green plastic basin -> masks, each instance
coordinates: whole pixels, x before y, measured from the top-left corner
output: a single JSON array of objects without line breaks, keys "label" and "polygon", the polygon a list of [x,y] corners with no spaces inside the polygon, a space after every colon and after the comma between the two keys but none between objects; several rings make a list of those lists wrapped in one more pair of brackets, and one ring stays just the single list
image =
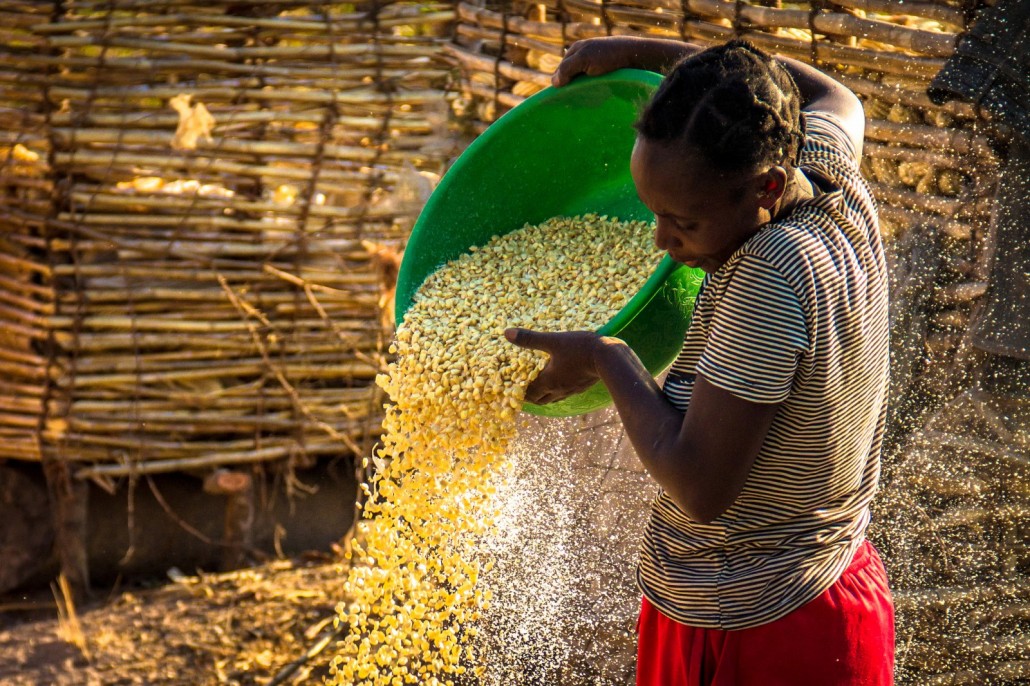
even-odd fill
[{"label": "green plastic basin", "polygon": [[[440,266],[496,236],[554,217],[596,213],[628,220],[653,220],[653,214],[638,200],[630,172],[630,157],[635,138],[633,122],[661,79],[659,74],[637,70],[622,70],[599,77],[580,77],[565,87],[544,89],[501,117],[471,144],[447,172],[425,206],[413,228],[400,268],[396,296],[396,317],[399,324],[423,281]],[[681,347],[702,273],[664,257],[638,294],[598,332],[627,341],[653,375],[669,366]],[[611,403],[610,395],[601,383],[582,393],[548,405],[525,404],[526,412],[550,416],[569,416],[599,409]]]}]

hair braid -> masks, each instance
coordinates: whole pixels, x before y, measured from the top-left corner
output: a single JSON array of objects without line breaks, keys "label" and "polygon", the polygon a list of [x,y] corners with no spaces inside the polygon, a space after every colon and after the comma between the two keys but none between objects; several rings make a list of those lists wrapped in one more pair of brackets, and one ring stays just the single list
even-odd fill
[{"label": "hair braid", "polygon": [[690,151],[698,153],[715,169],[734,171],[778,164],[796,165],[804,140],[804,130],[800,115],[800,95],[793,80],[783,66],[766,53],[745,41],[735,40],[686,58],[677,64],[663,82],[635,126],[641,135],[651,140],[680,143]]}]

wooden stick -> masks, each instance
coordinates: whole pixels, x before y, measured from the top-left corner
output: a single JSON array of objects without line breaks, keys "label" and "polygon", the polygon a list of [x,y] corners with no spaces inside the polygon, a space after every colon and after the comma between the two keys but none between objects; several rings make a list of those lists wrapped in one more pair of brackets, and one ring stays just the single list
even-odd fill
[{"label": "wooden stick", "polygon": [[[213,363],[225,363],[224,355],[201,355],[193,351],[180,351],[172,352],[176,359],[166,359],[158,355],[140,355],[127,358],[116,356],[90,357],[76,361],[76,373],[113,372],[135,372],[139,371],[156,372],[179,370],[187,371],[193,369],[206,368]],[[302,360],[306,364],[322,363],[329,365],[341,362],[341,350],[337,349],[322,353],[306,352],[286,358]],[[258,361],[255,357],[234,357],[231,362],[244,364]]]},{"label": "wooden stick", "polygon": [[292,454],[301,452],[312,455],[346,454],[339,442],[329,443],[307,443],[303,445],[278,446],[239,452],[219,452],[196,457],[143,462],[121,465],[98,465],[81,468],[75,472],[75,478],[82,479],[105,476],[110,477],[164,473],[202,469],[237,464],[249,464],[288,458]]},{"label": "wooden stick", "polygon": [[961,32],[965,24],[964,12],[959,8],[936,2],[914,2],[907,0],[834,0],[833,4],[837,6],[861,10],[866,12],[914,16],[935,20],[950,25],[953,33]]},{"label": "wooden stick", "polygon": [[901,124],[873,119],[868,119],[866,125],[866,137],[893,143],[901,143],[938,150],[950,150],[958,154],[974,154],[994,162],[996,158],[990,146],[989,140],[984,136],[963,130],[949,129],[913,124]]},{"label": "wooden stick", "polygon": [[[112,303],[124,304],[129,303],[137,304],[152,301],[165,304],[172,311],[178,311],[183,302],[200,303],[225,303],[224,293],[216,289],[210,288],[177,289],[158,287],[143,287],[135,289],[128,285],[117,287],[109,287],[98,285],[90,288],[85,306]],[[354,288],[349,291],[322,286],[317,289],[330,304],[347,304],[365,301],[362,284],[354,284]],[[262,307],[295,302],[296,294],[290,290],[284,291],[263,291],[252,295]],[[77,292],[63,292],[58,300],[65,303],[82,303],[82,294]],[[370,279],[364,286],[370,292],[376,292],[374,280]]]},{"label": "wooden stick", "polygon": [[220,26],[263,29],[268,28],[283,31],[351,34],[360,31],[370,31],[377,26],[384,27],[402,26],[414,23],[421,25],[452,21],[455,15],[454,11],[440,10],[448,6],[444,3],[426,3],[421,7],[386,6],[373,23],[365,12],[342,13],[322,21],[307,21],[294,18],[280,17],[272,18],[232,16],[207,13],[201,14],[185,14],[179,13],[148,16],[111,16],[96,20],[64,20],[51,24],[36,24],[30,27],[35,34],[49,35],[91,30],[107,31],[120,27]]},{"label": "wooden stick", "polygon": [[[233,360],[232,363],[203,368],[157,372],[90,374],[78,374],[71,378],[56,378],[58,385],[76,389],[93,386],[112,386],[123,384],[133,387],[143,384],[180,383],[191,381],[256,375],[266,371],[265,363]],[[341,361],[332,365],[314,365],[288,362],[281,364],[282,372],[286,377],[312,379],[372,379],[379,372],[377,368],[361,361]]]},{"label": "wooden stick", "polygon": [[[560,56],[564,55],[564,47],[561,43],[516,33],[510,33],[505,36],[505,43],[511,46],[553,55]],[[474,45],[474,41],[489,41],[495,44],[499,43],[500,35],[497,31],[478,26],[463,23],[456,26],[456,37],[471,39],[472,42],[457,41],[456,44],[465,46]]]},{"label": "wooden stick", "polygon": [[935,168],[957,169],[963,171],[969,171],[974,164],[982,167],[986,170],[994,169],[989,162],[981,159],[973,159],[946,152],[941,152],[919,148],[910,148],[884,144],[873,141],[866,141],[863,147],[863,156],[876,157],[902,162],[924,162]]},{"label": "wooden stick", "polygon": [[37,462],[41,460],[41,450],[38,442],[32,441],[27,441],[19,443],[15,443],[6,438],[0,445],[0,455],[6,458],[24,461]]},{"label": "wooden stick", "polygon": [[[184,208],[185,212],[194,211],[198,214],[172,215],[88,212],[83,210],[58,213],[58,221],[76,224],[80,226],[99,225],[110,227],[179,227],[190,229],[195,227],[224,229],[265,235],[267,243],[235,243],[236,248],[245,251],[254,251],[258,254],[266,252],[280,252],[283,246],[276,246],[272,234],[280,234],[284,239],[282,245],[296,244],[299,236],[305,235],[300,225],[291,217],[276,217],[267,221],[238,219],[200,212],[206,208]],[[338,217],[342,220],[362,218],[373,220],[383,220],[396,218],[402,213],[394,208],[353,208],[332,207],[312,218]],[[168,242],[138,240],[130,238],[114,238],[112,233],[112,239],[108,249],[114,246],[161,252],[171,247]],[[332,252],[348,244],[357,244],[355,240],[346,238],[334,239],[317,235],[312,237],[311,247],[324,246]],[[179,254],[201,255],[210,249],[194,245],[189,248],[190,252]],[[56,242],[56,250],[67,250],[68,242]],[[354,251],[353,247],[343,247],[339,249]],[[147,245],[158,245],[147,249]],[[227,242],[227,247],[235,245]],[[86,244],[80,241],[77,245]]]},{"label": "wooden stick", "polygon": [[[276,279],[270,278],[265,271],[257,269],[240,269],[192,267],[188,264],[141,262],[134,261],[114,264],[58,264],[53,269],[56,277],[86,277],[91,278],[116,277],[120,279],[133,278],[167,281],[183,281],[198,284],[216,282],[218,273],[226,276],[229,280],[271,283],[277,283]],[[300,278],[325,285],[346,286],[375,283],[377,277],[370,273],[335,272],[310,265],[301,267]],[[276,268],[285,271],[290,269],[292,265],[280,264]]]},{"label": "wooden stick", "polygon": [[481,57],[452,45],[448,45],[443,47],[446,53],[455,57],[464,65],[488,72],[493,70],[496,62],[498,72],[507,77],[517,80],[526,81],[543,86],[550,86],[550,77],[535,70],[516,66],[508,62],[503,61],[497,62],[493,59],[486,57]]},{"label": "wooden stick", "polygon": [[973,225],[941,217],[936,217],[918,212],[888,205],[884,205],[878,208],[878,212],[881,217],[890,221],[902,224],[910,228],[922,226],[931,226],[945,233],[951,237],[963,240],[969,240],[973,234]]},{"label": "wooden stick", "polygon": [[42,403],[40,398],[32,397],[12,397],[4,395],[0,395],[0,409],[15,413],[30,414],[38,415],[42,413]]},{"label": "wooden stick", "polygon": [[495,93],[493,89],[475,83],[465,82],[462,87],[477,96],[485,100],[490,101],[494,99],[495,95],[498,102],[502,105],[508,107],[515,107],[526,99],[503,91]]},{"label": "wooden stick", "polygon": [[[74,347],[77,352],[95,354],[104,351],[115,350],[118,357],[123,349],[131,349],[145,355],[147,350],[154,348],[166,349],[171,343],[187,351],[252,352],[253,348],[249,338],[244,338],[236,334],[207,334],[200,336],[177,334],[172,342],[166,333],[102,333],[82,332],[76,337],[64,332],[56,332],[59,345],[68,348]],[[272,348],[278,352],[291,353],[339,348],[339,342],[325,343],[326,337],[323,330],[316,331],[311,335],[300,327],[287,339]],[[363,347],[377,335],[373,332],[365,332],[351,329],[349,335],[354,337],[354,345]]]},{"label": "wooden stick", "polygon": [[[135,398],[114,400],[74,400],[71,406],[73,414],[85,416],[92,414],[125,416],[128,411],[176,411],[184,413],[199,410],[208,411],[215,408],[229,412],[260,406],[273,410],[290,406],[292,401],[280,395],[270,394],[266,396],[231,396],[205,399],[201,396],[194,396],[189,399],[181,398],[173,400],[148,400]],[[358,411],[368,405],[369,399],[376,396],[375,387],[365,387],[332,389],[332,396],[314,394],[317,389],[305,389],[305,396],[313,407],[321,403],[325,403],[327,411],[335,411],[336,405],[352,407]]]},{"label": "wooden stick", "polygon": [[955,199],[891,187],[875,182],[868,182],[871,189],[878,200],[889,205],[902,207],[919,211],[924,213],[928,212],[943,215],[957,219],[984,218],[990,215],[993,203],[989,198],[975,198],[969,201]]},{"label": "wooden stick", "polygon": [[[220,153],[243,153],[263,156],[280,155],[295,157],[314,157],[319,151],[323,158],[349,160],[365,163],[376,161],[383,163],[402,162],[411,157],[413,151],[397,150],[380,151],[365,147],[310,143],[296,143],[273,141],[240,140],[218,137],[210,141],[200,140],[197,145],[196,152],[210,151]],[[145,145],[168,149],[173,133],[143,130],[89,129],[54,127],[55,141],[64,146],[73,146],[79,144],[109,143],[121,145]]]},{"label": "wooden stick", "polygon": [[0,412],[0,425],[7,427],[16,427],[31,430],[37,430],[39,423],[39,417],[31,414],[25,414],[6,412]]},{"label": "wooden stick", "polygon": [[244,321],[248,326],[248,330],[255,345],[258,349],[266,366],[273,374],[283,389],[294,402],[294,408],[325,431],[334,439],[341,440],[356,454],[360,452],[360,448],[344,434],[340,434],[335,428],[315,417],[304,403],[294,387],[287,378],[282,364],[274,364],[269,355],[268,350],[250,319],[251,314],[247,309],[246,303],[239,297],[224,278],[220,277],[219,283],[232,303],[240,310],[240,314],[244,316]]},{"label": "wooden stick", "polygon": [[966,119],[978,119],[982,116],[973,105],[956,100],[949,101],[943,105],[938,105],[930,101],[924,90],[918,91],[892,86],[847,74],[835,69],[831,76],[858,94],[908,106],[931,110],[935,109],[947,112],[952,115]]},{"label": "wooden stick", "polygon": [[166,413],[134,413],[123,419],[109,418],[91,418],[74,416],[67,419],[68,426],[75,430],[90,433],[124,434],[130,432],[145,432],[149,434],[169,432],[179,435],[202,435],[239,432],[249,435],[256,429],[264,429],[270,431],[290,431],[311,426],[331,430],[334,438],[340,439],[342,444],[346,446],[347,431],[359,431],[365,426],[363,422],[336,418],[298,417],[293,413],[292,409],[286,412],[251,415],[221,416],[204,412],[192,417],[171,416]]},{"label": "wooden stick", "polygon": [[[203,178],[212,174],[234,174],[245,177],[254,177],[272,180],[294,180],[310,182],[313,172],[310,166],[287,167],[235,162],[223,159],[176,155],[162,156],[132,153],[128,151],[107,151],[77,150],[73,152],[57,153],[54,157],[55,165],[68,168],[99,167],[105,177],[113,165],[134,166],[156,169],[176,169],[191,175],[199,175]],[[321,168],[318,179],[337,182],[356,181],[366,185],[378,175],[373,171],[363,172],[347,171],[331,168]],[[397,172],[386,171],[382,173],[382,180],[392,184],[397,180]]]},{"label": "wooden stick", "polygon": [[[246,323],[236,320],[221,321],[211,320],[187,320],[179,318],[173,311],[172,316],[177,318],[138,317],[109,315],[105,316],[87,316],[78,321],[73,317],[65,315],[50,317],[48,321],[50,327],[57,329],[70,329],[77,325],[81,330],[124,330],[136,332],[151,332],[218,333],[241,332],[247,331]],[[325,327],[321,319],[306,319],[291,322],[292,326],[298,329],[307,328],[320,329]]]},{"label": "wooden stick", "polygon": [[[817,58],[826,64],[849,64],[878,71],[931,78],[943,67],[943,59],[890,53],[817,41],[814,46]],[[768,34],[761,31],[745,30],[739,35],[766,49],[782,53],[810,62],[812,46],[810,42]],[[688,36],[709,42],[724,41],[737,35],[733,29],[715,25],[705,21],[689,20],[683,23],[673,22],[676,31],[669,29],[664,35],[678,36],[681,28]],[[735,14],[735,3],[718,0],[688,0],[691,12],[732,20]],[[562,26],[556,23],[518,21],[513,18],[508,23],[509,30],[544,37],[561,37]],[[502,14],[486,10],[478,10],[463,3],[459,6],[459,16],[475,15],[482,23],[499,29],[503,24]],[[574,39],[605,35],[604,26],[580,23],[565,25],[567,38]],[[560,0],[562,8],[577,7],[600,16],[600,4],[584,0]],[[641,33],[617,26],[613,33],[620,35],[633,35]],[[559,0],[545,0],[542,4],[559,10]],[[807,28],[807,12],[802,12],[806,19],[799,28]],[[755,10],[754,6],[743,5],[742,9]],[[617,11],[609,9],[609,15],[615,16]],[[781,12],[800,12],[797,10],[777,10]]]},{"label": "wooden stick", "polygon": [[27,341],[22,341],[12,347],[9,341],[0,344],[0,360],[6,360],[32,366],[45,366],[47,360],[33,352]]},{"label": "wooden stick", "polygon": [[41,364],[25,364],[13,361],[0,359],[0,374],[2,374],[22,380],[42,380],[46,378],[46,367]]},{"label": "wooden stick", "polygon": [[15,382],[6,378],[0,377],[0,391],[14,395],[22,395],[30,397],[42,397],[43,393],[43,386],[36,384],[27,384],[22,381]]},{"label": "wooden stick", "polygon": [[176,41],[151,40],[116,36],[71,35],[67,36],[53,36],[48,39],[48,45],[53,48],[68,48],[92,46],[102,46],[108,48],[124,48],[141,50],[151,53],[170,53],[215,59],[238,61],[262,58],[273,58],[304,61],[319,58],[340,58],[354,57],[372,62],[376,54],[385,57],[424,57],[426,52],[424,47],[383,42],[377,46],[374,55],[366,43],[322,45],[305,44],[300,46],[238,47],[199,45]]},{"label": "wooden stick", "polygon": [[[75,124],[82,126],[119,127],[126,126],[174,129],[180,120],[178,115],[152,111],[112,113],[91,112],[85,113],[55,112],[51,119],[53,125],[66,127]],[[255,111],[242,111],[238,109],[220,110],[215,103],[208,108],[217,120],[216,130],[227,130],[240,125],[270,123],[295,123],[322,124],[325,116],[324,111],[295,111],[291,112],[263,110]],[[434,125],[416,111],[410,112],[395,111],[391,113],[390,127],[399,130],[432,133]],[[378,132],[382,127],[382,119],[378,117],[346,115],[341,115],[335,119],[336,126],[349,131],[357,130]],[[186,67],[187,69],[214,68],[218,63],[201,63]]]},{"label": "wooden stick", "polygon": [[5,302],[17,308],[21,308],[37,315],[41,314],[45,315],[52,314],[54,310],[53,302],[41,301],[5,291],[0,291],[0,302]]},{"label": "wooden stick", "polygon": [[[162,255],[174,250],[178,256],[195,259],[210,256],[251,258],[265,256],[275,256],[284,259],[300,250],[310,256],[324,255],[343,256],[357,255],[358,242],[347,238],[328,238],[302,243],[295,227],[284,227],[294,232],[278,241],[267,234],[262,242],[222,241],[190,241],[186,254],[183,239],[167,240],[141,240],[133,238],[112,236],[111,240],[52,241],[53,250],[70,250],[72,246],[85,252],[94,251],[102,252],[114,249],[146,255],[151,254]],[[128,226],[195,226],[254,231],[254,222],[221,221],[221,217],[196,216],[192,217],[89,214],[79,215],[62,213],[58,216],[61,221],[72,222],[81,219],[83,224],[96,224],[110,227],[124,221]]]}]

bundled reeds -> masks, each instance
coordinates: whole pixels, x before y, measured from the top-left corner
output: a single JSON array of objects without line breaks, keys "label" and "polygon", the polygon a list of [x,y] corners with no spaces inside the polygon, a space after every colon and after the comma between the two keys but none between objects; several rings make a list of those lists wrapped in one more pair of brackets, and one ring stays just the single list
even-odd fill
[{"label": "bundled reeds", "polygon": [[319,456],[364,452],[378,433],[381,401],[371,382],[382,361],[387,283],[382,279],[380,252],[397,251],[452,147],[447,131],[446,81],[449,67],[438,55],[454,13],[449,4],[381,1],[344,4],[223,0],[76,0],[4,5],[5,41],[0,57],[0,191],[3,195],[0,246],[0,389],[0,458],[56,460],[76,465],[75,474],[93,479],[277,460],[300,465]]},{"label": "bundled reeds", "polygon": [[5,5],[0,52],[0,222],[0,458],[40,460],[39,428],[42,420],[48,364],[45,349],[47,334],[46,318],[54,313],[55,296],[52,285],[52,271],[42,248],[42,220],[49,215],[54,183],[49,161],[50,144],[47,128],[44,88],[37,76],[21,65],[20,59],[42,50],[43,40],[32,32],[31,26],[49,19],[50,8],[34,2],[15,2]]}]

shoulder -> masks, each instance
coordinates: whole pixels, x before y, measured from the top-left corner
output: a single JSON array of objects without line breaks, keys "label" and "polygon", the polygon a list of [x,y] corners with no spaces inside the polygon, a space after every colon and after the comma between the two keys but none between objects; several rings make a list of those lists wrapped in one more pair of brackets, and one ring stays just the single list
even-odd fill
[{"label": "shoulder", "polygon": [[806,220],[807,210],[803,209],[787,219],[767,225],[741,247],[739,262],[744,269],[754,269],[764,265],[766,269],[774,269],[790,282],[799,270],[810,259],[810,255],[817,247],[819,242],[811,229],[811,220]]},{"label": "shoulder", "polygon": [[712,278],[713,294],[722,303],[732,302],[747,309],[771,307],[806,310],[809,299],[806,295],[807,283],[812,279],[806,278],[804,236],[793,235],[791,228],[770,223],[743,245]]},{"label": "shoulder", "polygon": [[830,224],[831,218],[817,205],[802,208],[785,220],[767,225],[743,246],[737,258],[734,271],[749,275],[748,281],[764,279],[783,283],[778,289],[784,298],[786,287],[804,310],[815,307],[818,300],[817,290],[827,285],[826,280],[834,278],[837,260],[834,255],[840,248],[840,241]]}]

